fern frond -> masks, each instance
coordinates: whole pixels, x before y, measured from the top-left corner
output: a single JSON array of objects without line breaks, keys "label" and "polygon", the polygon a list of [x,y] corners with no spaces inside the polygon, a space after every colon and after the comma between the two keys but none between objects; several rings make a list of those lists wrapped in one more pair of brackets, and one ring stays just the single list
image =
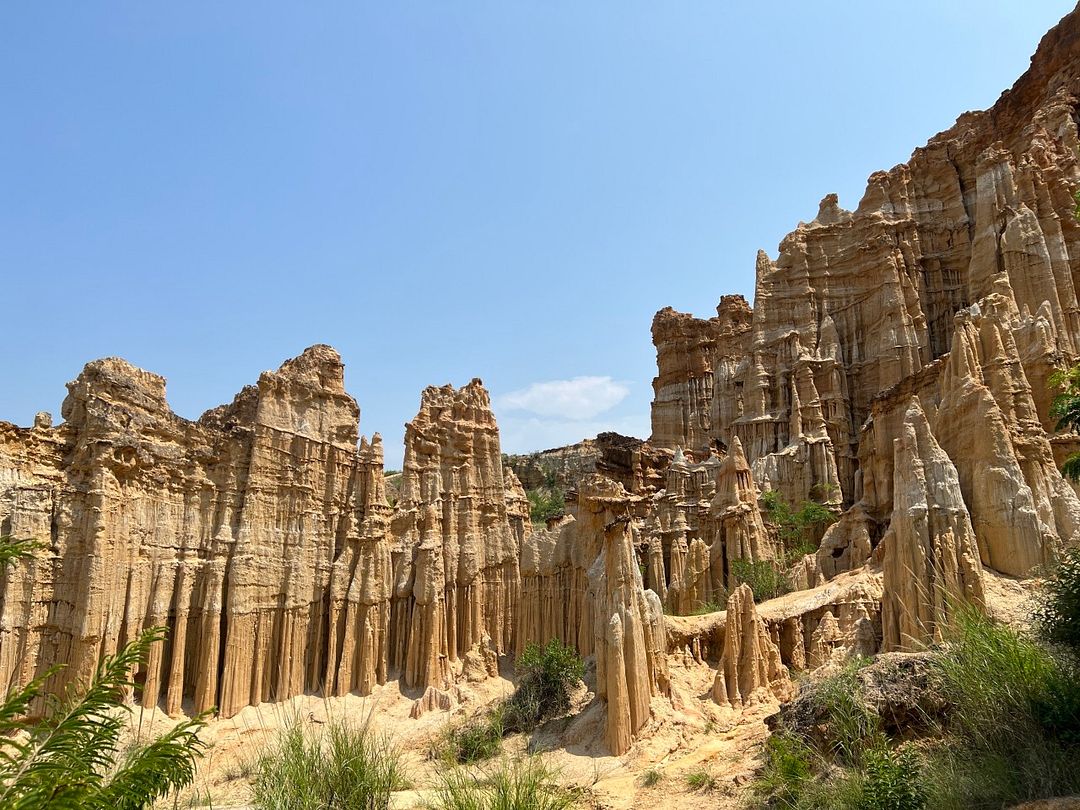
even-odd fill
[{"label": "fern frond", "polygon": [[32,558],[35,551],[45,548],[45,544],[33,539],[16,539],[6,535],[0,537],[0,570],[23,560]]},{"label": "fern frond", "polygon": [[131,671],[147,657],[150,646],[164,638],[165,628],[153,628],[142,633],[139,638],[100,662],[89,688],[80,696],[70,689],[66,701],[57,704],[42,722],[29,729],[30,738],[8,778],[0,787],[0,807],[62,807],[66,791],[62,786],[73,786],[77,794],[91,793],[100,786],[103,778],[114,766],[116,746],[124,724],[123,716],[115,711],[124,689],[132,687]]},{"label": "fern frond", "polygon": [[102,787],[98,801],[101,807],[119,810],[140,810],[154,800],[189,784],[194,778],[196,760],[206,746],[197,736],[211,713],[207,712],[179,725],[150,743],[130,753],[110,780]]}]

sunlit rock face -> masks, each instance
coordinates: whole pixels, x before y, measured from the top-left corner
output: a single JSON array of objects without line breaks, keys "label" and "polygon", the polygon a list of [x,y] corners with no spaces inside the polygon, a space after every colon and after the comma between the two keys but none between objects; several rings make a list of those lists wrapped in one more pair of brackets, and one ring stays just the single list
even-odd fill
[{"label": "sunlit rock face", "polygon": [[[624,754],[647,728],[660,700],[682,701],[670,680],[669,656],[716,668],[710,697],[733,710],[788,694],[791,670],[812,670],[885,649],[910,649],[937,639],[959,604],[987,601],[988,570],[1022,577],[1053,561],[1063,546],[1080,542],[1080,501],[1056,465],[1080,440],[1052,435],[1050,374],[1080,360],[1080,227],[1072,211],[1079,182],[1080,16],[1077,10],[1045,36],[1028,72],[988,111],[966,114],[900,166],[873,175],[856,210],[845,211],[833,195],[782,241],[777,259],[757,255],[755,304],[726,295],[708,321],[663,308],[652,322],[658,364],[649,443],[613,434],[515,460],[527,486],[504,463],[488,394],[481,383],[427,388],[406,431],[404,463],[393,508],[386,500],[381,439],[359,436],[359,407],[344,389],[341,359],[331,347],[315,345],[193,422],[169,410],[163,378],[115,358],[93,361],[69,387],[60,425],[41,413],[29,429],[0,422],[0,533],[46,543],[34,558],[0,572],[0,684],[22,684],[63,662],[49,690],[89,677],[97,661],[151,626],[165,625],[170,633],[137,674],[145,702],[173,713],[217,707],[222,714],[308,692],[365,694],[392,677],[415,692],[414,716],[457,705],[466,683],[488,677],[529,643],[559,639],[593,661],[607,749]],[[770,491],[793,507],[814,500],[838,520],[812,536],[820,547],[795,562],[761,496]],[[542,528],[531,525],[526,490],[551,472],[566,489],[567,515]],[[795,592],[756,604],[734,572],[747,566],[783,567]]]},{"label": "sunlit rock face", "polygon": [[423,393],[418,416],[406,426],[405,454],[400,495],[392,521],[394,590],[391,607],[391,664],[403,673],[406,685],[446,688],[452,680],[456,663],[473,647],[489,642],[498,653],[511,650],[520,588],[518,562],[524,531],[521,496],[511,489],[508,496],[515,514],[513,528],[497,430],[488,395],[478,379],[461,388],[429,387]]},{"label": "sunlit rock face", "polygon": [[186,700],[196,712],[216,706],[227,715],[246,705],[324,687],[333,692],[367,690],[386,677],[386,618],[389,601],[388,509],[382,490],[382,447],[379,439],[357,441],[358,407],[343,389],[341,358],[327,346],[315,346],[243,390],[231,404],[209,411],[197,422],[186,421],[169,411],[163,378],[113,358],[91,362],[69,387],[61,426],[20,429],[5,424],[0,452],[0,507],[5,533],[48,540],[48,550],[5,573],[0,604],[0,682],[24,682],[58,663],[67,664],[50,686],[88,678],[98,660],[151,626],[168,625],[169,642],[157,647],[138,678],[145,681],[144,701],[177,713]]},{"label": "sunlit rock face", "polygon": [[[1062,545],[1077,542],[1077,497],[1056,469],[1068,441],[1051,441],[1049,374],[1080,359],[1080,228],[1073,210],[1079,185],[1077,125],[1080,89],[1080,12],[1074,11],[1044,37],[1028,71],[988,111],[967,113],[903,164],[872,176],[855,211],[843,210],[834,194],[823,198],[816,217],[782,239],[777,258],[758,253],[753,310],[740,297],[723,297],[715,318],[701,320],[664,308],[652,322],[658,363],[651,443],[701,456],[740,445],[760,490],[773,490],[790,503],[812,500],[848,510],[826,534],[820,551],[800,563],[797,582],[808,588],[865,563],[885,536],[886,592],[899,580],[896,566],[911,567],[925,580],[945,564],[946,585],[934,581],[919,600],[897,596],[887,614],[895,646],[901,637],[933,638],[944,594],[978,597],[977,573],[956,574],[972,560],[1019,577],[1052,560]],[[911,398],[916,398],[918,439],[911,439]],[[921,561],[912,544],[920,543],[930,557]],[[945,530],[954,538],[938,547]]]}]

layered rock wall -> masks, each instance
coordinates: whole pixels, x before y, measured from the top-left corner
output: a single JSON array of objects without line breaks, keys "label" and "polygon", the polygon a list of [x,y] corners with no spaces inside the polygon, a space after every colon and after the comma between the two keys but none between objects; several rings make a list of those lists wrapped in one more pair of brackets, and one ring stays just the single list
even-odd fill
[{"label": "layered rock wall", "polygon": [[[777,259],[758,253],[754,309],[738,298],[723,297],[716,318],[700,320],[664,308],[652,323],[658,366],[653,407],[653,444],[701,455],[741,444],[757,485],[793,504],[811,500],[847,510],[826,534],[819,552],[804,559],[791,574],[797,585],[812,587],[868,562],[880,542],[886,569],[886,643],[897,647],[934,638],[948,597],[978,598],[978,572],[971,561],[1020,577],[1053,560],[1062,545],[1078,542],[1077,497],[1056,469],[1066,443],[1050,441],[1050,373],[1080,359],[1080,228],[1074,210],[1080,175],[1077,125],[1080,115],[1080,14],[1077,9],[1044,37],[1027,73],[987,111],[966,114],[900,166],[872,175],[856,211],[843,210],[834,194],[822,200],[817,216],[782,239]],[[901,569],[913,572],[923,594],[903,593]]]},{"label": "layered rock wall", "polygon": [[0,597],[0,683],[24,682],[58,663],[66,664],[50,686],[88,678],[97,662],[151,625],[169,625],[171,633],[137,677],[145,682],[144,699],[176,713],[187,699],[198,712],[214,706],[230,715],[246,704],[283,698],[309,689],[362,690],[385,678],[389,511],[382,493],[382,450],[378,438],[357,445],[358,407],[343,390],[341,361],[331,348],[317,345],[241,392],[233,402],[190,422],[174,415],[166,405],[164,379],[114,358],[92,362],[70,386],[61,427],[24,430],[6,426],[0,456],[5,481],[0,499],[5,534],[49,540],[47,552],[6,572]]}]

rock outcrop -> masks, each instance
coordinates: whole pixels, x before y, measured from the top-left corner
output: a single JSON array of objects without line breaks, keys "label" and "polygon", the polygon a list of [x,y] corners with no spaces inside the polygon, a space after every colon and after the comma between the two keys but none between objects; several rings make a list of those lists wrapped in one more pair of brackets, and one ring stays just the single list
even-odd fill
[{"label": "rock outcrop", "polygon": [[634,737],[651,717],[651,697],[667,692],[666,635],[662,605],[656,594],[644,588],[635,553],[627,495],[619,484],[593,480],[587,503],[600,534],[599,554],[589,571],[589,598],[594,625],[597,694],[607,707],[607,739],[610,750],[617,755],[628,750]]},{"label": "rock outcrop", "polygon": [[[885,536],[886,646],[905,646],[934,639],[950,599],[979,599],[978,563],[1020,578],[1053,560],[1062,545],[1079,542],[1076,493],[1055,466],[1069,441],[1051,439],[1049,374],[1080,359],[1080,231],[1073,194],[1080,188],[1080,10],[1075,10],[1043,38],[1029,70],[989,110],[966,114],[895,169],[873,174],[855,211],[843,210],[834,194],[823,198],[816,217],[782,239],[777,259],[758,253],[754,307],[734,296],[722,297],[716,318],[701,320],[664,308],[652,322],[659,371],[654,386],[652,444],[702,457],[740,445],[757,486],[795,505],[809,499],[845,511],[823,537],[820,549],[797,564],[790,577],[797,587],[813,588],[870,562]],[[817,634],[821,651],[834,631],[825,624]],[[918,417],[908,415],[911,398],[918,398]]]},{"label": "rock outcrop", "polygon": [[883,542],[883,575],[882,624],[884,648],[903,650],[929,640],[940,641],[949,616],[966,603],[983,604],[983,592],[977,542],[961,492],[957,469],[935,440],[917,398],[911,398],[901,436],[895,440],[894,512]]},{"label": "rock outcrop", "polygon": [[723,652],[713,686],[713,698],[718,703],[738,708],[765,697],[770,700],[786,698],[791,690],[791,684],[786,667],[782,664],[779,642],[772,639],[768,629],[756,611],[752,591],[745,583],[732,592],[727,602]]},{"label": "rock outcrop", "polygon": [[388,508],[382,490],[382,450],[378,437],[357,444],[358,407],[344,391],[340,358],[329,346],[315,346],[243,390],[231,404],[208,412],[197,422],[186,421],[169,411],[162,378],[114,358],[91,362],[70,386],[60,427],[4,428],[0,450],[2,519],[6,534],[48,540],[49,551],[0,575],[0,683],[24,682],[60,662],[66,665],[48,686],[53,689],[89,676],[98,660],[151,626],[168,625],[169,642],[156,648],[137,679],[144,683],[143,700],[175,714],[187,700],[196,712],[215,706],[226,716],[253,702],[282,699],[308,690],[365,691],[386,677],[386,622],[389,594]]},{"label": "rock outcrop", "polygon": [[447,688],[452,679],[452,670],[467,651],[488,638],[498,653],[512,648],[519,583],[518,562],[521,531],[511,529],[497,428],[487,393],[478,379],[460,389],[428,387],[423,393],[419,415],[406,426],[405,455],[399,499],[393,517],[393,593],[390,624],[391,665],[402,672],[407,686]]}]

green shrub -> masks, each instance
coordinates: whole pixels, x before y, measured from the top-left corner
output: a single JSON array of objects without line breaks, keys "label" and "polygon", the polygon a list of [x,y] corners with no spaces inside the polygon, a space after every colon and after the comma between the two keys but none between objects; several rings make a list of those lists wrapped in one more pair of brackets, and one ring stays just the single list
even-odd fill
[{"label": "green shrub", "polygon": [[400,755],[385,737],[377,736],[366,723],[356,727],[344,720],[331,719],[321,731],[294,721],[280,731],[275,745],[257,760],[252,787],[252,804],[261,810],[384,810],[388,805],[391,792],[405,784]]},{"label": "green shrub", "polygon": [[927,806],[925,780],[918,761],[911,752],[892,750],[883,731],[880,717],[867,706],[861,695],[858,671],[865,662],[858,658],[841,671],[809,687],[806,698],[812,722],[813,741],[792,730],[780,729],[767,740],[763,767],[750,792],[757,806],[790,810],[919,810]]},{"label": "green shrub", "polygon": [[[785,552],[785,557],[788,564],[808,553],[813,553],[817,548],[816,536],[820,530],[835,522],[837,517],[834,512],[819,502],[812,500],[805,501],[797,511],[774,490],[769,490],[761,495],[761,502],[768,520],[775,525]],[[821,498],[826,497],[834,487],[819,485],[814,487],[811,494]]]},{"label": "green shrub", "polygon": [[1064,551],[1056,567],[1044,584],[1042,605],[1036,614],[1039,625],[1046,638],[1052,643],[1060,645],[1080,655],[1080,548],[1071,548]]},{"label": "green shrub", "polygon": [[790,590],[787,576],[779,570],[773,562],[767,560],[755,561],[744,559],[733,559],[731,563],[731,571],[736,581],[740,583],[745,583],[751,588],[756,602],[762,602],[782,595]]},{"label": "green shrub", "polygon": [[764,806],[795,807],[813,777],[814,763],[817,756],[811,747],[796,735],[779,730],[767,739],[764,747],[765,759],[764,766],[752,787],[752,795]]},{"label": "green shrub", "polygon": [[949,808],[995,808],[1020,802],[1080,792],[1080,744],[1080,682],[1073,663],[1060,657],[1049,648],[968,608],[958,614],[947,648],[935,659],[942,676],[946,698],[954,707],[946,738],[928,753],[927,764],[933,806]]},{"label": "green shrub", "polygon": [[[1057,389],[1058,393],[1054,397],[1051,404],[1049,415],[1057,420],[1056,431],[1080,431],[1080,364],[1065,370],[1061,370],[1051,374],[1048,382],[1051,389]],[[1080,452],[1068,456],[1062,465],[1061,473],[1073,481],[1080,481]]]},{"label": "green shrub", "polygon": [[487,714],[447,730],[440,741],[438,748],[439,757],[449,762],[460,764],[472,763],[491,758],[500,752],[504,729],[504,709],[500,706]]},{"label": "green shrub", "polygon": [[117,708],[130,709],[119,700],[126,690],[136,688],[130,676],[146,660],[151,646],[164,640],[165,628],[152,628],[112,656],[102,659],[89,686],[82,693],[71,692],[66,699],[50,699],[45,717],[37,723],[26,720],[32,703],[41,696],[44,682],[55,670],[24,687],[10,691],[0,706],[0,807],[22,810],[43,810],[47,808],[137,810],[192,782],[196,763],[204,747],[197,737],[207,715],[181,723],[162,736],[145,743],[140,742],[120,750],[119,741],[129,715]]},{"label": "green shrub", "polygon": [[535,524],[545,524],[549,519],[559,517],[565,513],[565,495],[561,490],[555,487],[541,487],[536,489],[528,490],[526,494],[530,507],[530,521]]},{"label": "green shrub", "polygon": [[856,766],[862,765],[862,754],[869,750],[882,748],[885,744],[880,717],[870,709],[862,699],[857,673],[867,660],[859,658],[847,664],[840,672],[823,679],[811,687],[810,698],[818,715],[825,717],[824,732],[830,754],[843,765]]},{"label": "green shrub", "polygon": [[726,594],[714,601],[706,602],[700,605],[696,608],[690,611],[687,615],[692,616],[704,615],[724,610],[726,606]]},{"label": "green shrub", "polygon": [[506,731],[527,732],[546,720],[566,712],[570,707],[571,690],[581,679],[584,673],[584,663],[575,650],[555,638],[542,647],[534,642],[528,644],[516,663],[519,680],[516,690],[504,705],[503,721]]},{"label": "green shrub", "polygon": [[917,760],[909,750],[895,751],[883,747],[868,750],[863,755],[865,776],[862,781],[862,790],[857,804],[858,810],[922,810],[927,807],[927,797]]},{"label": "green shrub", "polygon": [[460,768],[451,769],[441,774],[435,791],[434,810],[563,810],[573,804],[572,796],[557,783],[555,774],[537,758],[527,759],[503,764],[488,772],[479,774],[479,778]]}]

